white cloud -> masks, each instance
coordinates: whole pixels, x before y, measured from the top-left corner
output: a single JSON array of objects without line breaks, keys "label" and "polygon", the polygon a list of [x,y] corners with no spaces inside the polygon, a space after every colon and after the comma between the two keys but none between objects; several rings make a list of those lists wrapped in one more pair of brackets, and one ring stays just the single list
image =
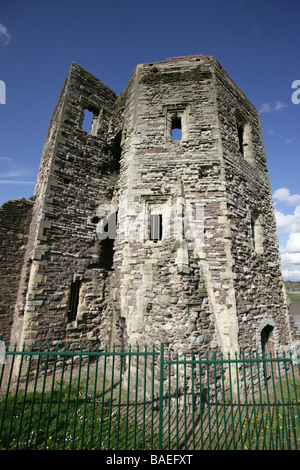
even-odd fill
[{"label": "white cloud", "polygon": [[295,205],[299,203],[300,203],[300,195],[296,194],[292,195],[290,194],[290,190],[287,188],[283,187],[275,191],[273,194],[274,203],[276,204],[278,202],[283,202],[287,204],[288,205]]},{"label": "white cloud", "polygon": [[4,172],[0,172],[0,178],[9,178],[22,177],[27,175],[31,173],[30,172],[21,170],[12,170],[14,171]]},{"label": "white cloud", "polygon": [[0,45],[4,45],[5,46],[10,42],[11,38],[10,34],[8,32],[6,27],[1,23],[0,24]]},{"label": "white cloud", "polygon": [[283,266],[298,265],[300,265],[300,252],[298,253],[282,253],[281,251],[281,261]]},{"label": "white cloud", "polygon": [[282,103],[278,101],[277,101],[274,108],[275,111],[281,110],[287,107],[287,104],[286,103]]},{"label": "white cloud", "polygon": [[295,281],[299,281],[300,277],[300,269],[283,269],[282,272],[282,274],[285,280]]},{"label": "white cloud", "polygon": [[261,107],[259,113],[261,113],[265,112],[270,113],[272,110],[271,105],[268,103],[263,103]]},{"label": "white cloud", "polygon": [[293,233],[300,232],[300,205],[298,205],[295,209],[293,214],[288,214],[286,215],[279,211],[275,209],[275,213],[277,230],[278,233]]},{"label": "white cloud", "polygon": [[260,114],[265,112],[268,113],[279,111],[280,111],[287,107],[287,104],[279,101],[276,101],[275,105],[273,106],[269,103],[264,103],[262,104],[259,112]]},{"label": "white cloud", "polygon": [[275,191],[273,195],[274,204],[281,204],[289,207],[293,206],[294,210],[292,214],[285,214],[281,211],[275,209],[276,224],[278,233],[288,233],[289,235],[285,245],[280,247],[282,270],[284,279],[295,280],[300,280],[300,194],[291,194],[288,188],[283,187]]},{"label": "white cloud", "polygon": [[289,238],[286,243],[286,246],[280,249],[282,272],[284,279],[295,280],[300,280],[300,232],[296,233],[290,234]]},{"label": "white cloud", "polygon": [[286,244],[286,248],[287,252],[292,253],[297,253],[299,256],[299,261],[296,261],[300,263],[300,232],[296,232],[298,233],[291,233],[288,240]]},{"label": "white cloud", "polygon": [[[297,252],[289,252],[288,249],[288,244],[293,243],[292,240],[288,240],[286,247],[280,249],[281,263],[282,267],[282,271],[285,272],[284,277],[287,277],[287,272],[298,271],[300,272],[300,250]],[[296,234],[300,237],[300,233]],[[300,280],[300,275],[299,278]]]},{"label": "white cloud", "polygon": [[0,184],[10,184],[27,185],[35,185],[36,183],[35,181],[31,181],[15,180],[0,180]]},{"label": "white cloud", "polygon": [[3,156],[0,156],[0,162],[3,162],[2,165],[7,171],[0,172],[0,185],[35,185],[35,181],[31,181],[28,179],[32,177],[32,171],[28,168],[12,168],[15,166],[12,158]]}]

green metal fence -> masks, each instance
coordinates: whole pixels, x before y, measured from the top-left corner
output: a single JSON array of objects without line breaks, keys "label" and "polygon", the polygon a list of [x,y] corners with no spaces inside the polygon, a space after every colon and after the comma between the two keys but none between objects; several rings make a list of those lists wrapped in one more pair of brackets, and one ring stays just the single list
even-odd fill
[{"label": "green metal fence", "polygon": [[160,348],[125,348],[76,350],[41,348],[27,351],[7,350],[0,371],[0,449],[142,449],[146,450],[249,449],[298,449],[300,432],[300,400],[299,359],[291,356],[261,358],[257,357],[216,357],[168,353],[162,343]]}]

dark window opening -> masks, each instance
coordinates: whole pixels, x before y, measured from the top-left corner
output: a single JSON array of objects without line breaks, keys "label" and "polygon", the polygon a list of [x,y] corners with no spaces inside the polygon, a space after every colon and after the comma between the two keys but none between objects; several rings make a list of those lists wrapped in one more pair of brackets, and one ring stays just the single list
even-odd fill
[{"label": "dark window opening", "polygon": [[242,125],[238,125],[238,135],[239,147],[239,151],[242,155],[244,154],[244,150],[243,146],[244,142],[243,143],[244,127]]},{"label": "dark window opening", "polygon": [[110,239],[108,237],[101,241],[100,246],[100,266],[106,271],[113,271],[114,249],[114,239]]},{"label": "dark window opening", "polygon": [[182,128],[181,117],[176,114],[172,118],[171,132],[171,136],[172,140],[181,140],[182,138]]},{"label": "dark window opening", "polygon": [[[261,342],[263,357],[266,359],[275,358],[274,351],[273,326],[269,325],[267,325],[261,332]],[[265,362],[264,366],[265,378],[267,379],[271,376],[272,366],[273,368],[273,372],[276,373],[276,364],[271,362]]]},{"label": "dark window opening", "polygon": [[150,238],[151,240],[156,243],[158,241],[162,239],[162,215],[160,214],[154,214],[156,215],[151,215]]},{"label": "dark window opening", "polygon": [[63,179],[65,185],[69,185],[71,183],[72,179],[68,177],[64,177],[64,181]]},{"label": "dark window opening", "polygon": [[91,220],[92,224],[98,224],[100,220],[101,219],[97,216],[93,216]]},{"label": "dark window opening", "polygon": [[236,112],[235,116],[236,118],[236,122],[238,138],[238,145],[239,151],[244,157],[244,136],[245,120],[241,114],[237,111]]},{"label": "dark window opening", "polygon": [[119,173],[120,169],[120,164],[121,154],[122,148],[121,150],[122,131],[120,131],[115,137],[112,144],[112,154],[113,160],[112,164],[113,170],[114,172]]},{"label": "dark window opening", "polygon": [[76,318],[79,300],[79,294],[81,282],[80,280],[76,280],[71,284],[71,288],[69,301],[68,318],[71,322],[72,321]]},{"label": "dark window opening", "polygon": [[265,356],[269,356],[270,353],[274,354],[273,347],[273,326],[269,325],[267,325],[261,332],[262,351]]}]

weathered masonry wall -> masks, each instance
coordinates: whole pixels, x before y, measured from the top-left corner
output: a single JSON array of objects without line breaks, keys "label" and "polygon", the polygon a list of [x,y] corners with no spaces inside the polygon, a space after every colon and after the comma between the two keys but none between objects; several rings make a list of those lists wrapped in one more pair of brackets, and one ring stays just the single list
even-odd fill
[{"label": "weathered masonry wall", "polygon": [[6,342],[10,340],[15,312],[17,305],[18,294],[22,276],[22,269],[25,262],[25,256],[28,239],[29,228],[32,214],[33,202],[23,199],[9,201],[0,207],[0,250],[1,254],[0,271],[0,312],[2,340]]},{"label": "weathered masonry wall", "polygon": [[[31,295],[28,291],[30,286],[29,282],[31,270],[39,269],[34,261],[34,257],[39,257],[39,249],[42,248],[42,241],[41,232],[43,231],[44,221],[43,208],[48,196],[47,192],[53,161],[53,154],[55,150],[58,129],[60,122],[67,80],[66,80],[54,110],[49,126],[45,142],[33,198],[34,204],[32,208],[30,224],[28,230],[28,239],[25,252],[23,265],[20,269],[19,289],[17,299],[12,299],[12,304],[14,307],[14,315],[10,341],[12,347],[16,344],[21,344],[24,336],[24,314],[27,308],[26,305],[27,300],[31,302]],[[37,326],[33,323],[33,331]],[[31,337],[29,334],[29,342]]]},{"label": "weathered masonry wall", "polygon": [[[93,340],[93,327],[98,330],[97,342],[101,337],[102,318],[101,311],[104,285],[108,274],[101,260],[103,256],[100,243],[96,236],[96,225],[97,209],[100,204],[110,201],[112,180],[115,176],[115,165],[113,153],[109,151],[108,132],[108,125],[115,99],[115,94],[94,77],[73,63],[69,74],[56,118],[49,130],[49,140],[46,146],[52,152],[46,154],[41,164],[36,192],[40,202],[41,211],[36,244],[33,254],[31,272],[29,282],[22,341],[28,342],[89,342]],[[71,290],[76,281],[80,282],[78,311],[74,318],[69,315]],[[82,130],[82,125],[85,109],[91,110],[95,115],[93,128],[90,133]]]},{"label": "weathered masonry wall", "polygon": [[[201,55],[168,59],[159,63],[137,65],[124,92],[119,96],[84,69],[73,62],[53,113],[47,135],[36,185],[34,202],[18,202],[11,206],[17,213],[13,221],[5,205],[1,210],[4,223],[0,240],[5,254],[2,276],[7,278],[1,287],[1,330],[11,342],[31,344],[47,343],[128,345],[165,343],[167,351],[205,353],[281,350],[292,346],[296,336],[287,304],[281,273],[272,198],[258,113],[214,58]],[[15,252],[4,233],[17,239]],[[87,114],[93,118],[86,128]],[[10,277],[12,289],[6,293]],[[24,231],[19,222],[25,217]]]},{"label": "weathered masonry wall", "polygon": [[[236,307],[239,325],[239,342],[242,352],[249,350],[262,352],[261,333],[265,327],[270,326],[273,330],[273,338],[276,350],[280,349],[280,345],[289,344],[294,330],[288,308],[281,271],[273,203],[258,113],[219,65],[216,63],[216,81],[218,92],[218,111],[220,121],[227,193],[227,215],[229,222],[229,233],[233,262],[232,274],[236,296]],[[240,142],[237,128],[242,124],[243,135]]]},{"label": "weathered masonry wall", "polygon": [[[166,60],[161,63],[140,65],[136,69],[127,88],[121,96],[124,104],[123,121],[123,169],[119,183],[118,235],[115,245],[115,312],[119,312],[121,334],[126,335],[131,343],[157,342],[164,341],[170,348],[182,352],[187,350],[227,352],[242,352],[246,349],[262,353],[262,330],[272,327],[276,350],[290,343],[295,332],[289,314],[281,275],[274,214],[258,113],[215,60],[198,56]],[[148,238],[151,216],[159,213],[163,224],[161,241],[154,242]],[[190,211],[194,220],[202,209],[202,227],[192,225],[185,231],[185,212]],[[174,141],[171,135],[172,125],[179,120],[182,134],[180,141]]]},{"label": "weathered masonry wall", "polygon": [[[120,317],[130,341],[138,343],[163,341],[173,349],[179,351],[194,350],[219,352],[223,349],[230,350],[233,344],[237,348],[237,320],[233,311],[229,313],[226,304],[234,303],[233,285],[226,275],[231,269],[226,246],[223,242],[224,216],[227,212],[224,175],[222,171],[222,156],[216,110],[216,95],[211,58],[196,57],[185,59],[171,60],[156,64],[146,64],[137,68],[123,96],[125,102],[124,113],[123,163],[124,169],[120,177],[118,229],[119,236],[116,241],[115,266],[115,275],[120,288],[118,293]],[[162,214],[163,226],[163,239],[155,243],[149,239],[149,222],[151,214]],[[181,117],[182,137],[180,141],[172,141],[170,125],[174,115]]]}]

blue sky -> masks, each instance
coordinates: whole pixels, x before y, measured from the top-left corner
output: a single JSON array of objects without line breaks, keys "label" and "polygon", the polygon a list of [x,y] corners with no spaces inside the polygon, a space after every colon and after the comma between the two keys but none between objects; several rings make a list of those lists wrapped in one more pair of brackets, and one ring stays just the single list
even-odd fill
[{"label": "blue sky", "polygon": [[[299,176],[300,139],[299,135],[300,105],[292,102],[292,93],[298,99],[297,89],[292,89],[292,83],[300,79],[300,0],[184,0],[138,0],[87,0],[83,1],[73,0],[1,0],[0,11],[0,123],[0,205],[8,200],[32,196],[49,121],[72,60],[84,67],[120,95],[137,64],[163,60],[168,57],[198,54],[213,55],[220,63],[259,111],[274,201],[284,277],[293,280],[300,280],[300,197]],[[3,82],[5,86],[5,105],[3,95]]]}]

